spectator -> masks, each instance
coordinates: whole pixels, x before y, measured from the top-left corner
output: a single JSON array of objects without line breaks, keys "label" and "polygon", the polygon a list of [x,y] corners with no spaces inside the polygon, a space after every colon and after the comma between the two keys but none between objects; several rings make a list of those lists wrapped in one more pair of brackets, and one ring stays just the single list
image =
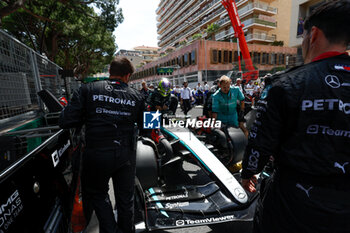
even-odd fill
[{"label": "spectator", "polygon": [[260,101],[256,121],[250,132],[249,141],[243,161],[242,184],[245,189],[251,192],[255,191],[256,179],[254,175],[260,173],[271,156],[274,158],[276,171],[272,176],[261,188],[254,223],[254,232],[284,233],[305,232],[313,233],[328,232],[347,233],[350,228],[350,188],[349,183],[350,165],[349,138],[350,120],[349,114],[350,90],[346,83],[350,83],[350,57],[345,51],[350,41],[350,0],[340,0],[336,1],[328,1],[314,10],[305,20],[302,47],[302,52],[305,65],[265,79],[266,85],[264,92],[268,92],[266,99]]},{"label": "spectator", "polygon": [[219,83],[219,79],[216,79],[213,83],[213,85],[207,93],[204,104],[203,109],[203,115],[207,117],[207,118],[211,118],[212,116],[212,95],[220,88]]},{"label": "spectator", "polygon": [[151,83],[148,88],[150,93],[154,91],[154,85]]},{"label": "spectator", "polygon": [[197,90],[203,92],[204,90],[204,88],[200,85],[202,84],[198,83],[197,88]]},{"label": "spectator", "polygon": [[192,90],[188,87],[188,83],[186,80],[183,84],[184,87],[182,88],[181,93],[181,105],[183,105],[183,110],[185,115],[187,115],[188,112],[191,108],[190,100],[193,98],[191,91]]},{"label": "spectator", "polygon": [[299,36],[303,34],[303,29],[304,31],[303,27],[304,21],[302,17],[299,17],[297,31],[297,35]]},{"label": "spectator", "polygon": [[150,93],[150,91],[148,89],[145,81],[142,82],[142,87],[141,91],[140,91],[142,95],[143,95],[145,100],[147,99]]},{"label": "spectator", "polygon": [[236,81],[235,86],[239,88],[240,91],[244,94],[242,86],[242,79],[241,78],[237,78]]},{"label": "spectator", "polygon": [[210,89],[210,88],[206,81],[204,83],[204,92],[205,96],[206,96]]}]

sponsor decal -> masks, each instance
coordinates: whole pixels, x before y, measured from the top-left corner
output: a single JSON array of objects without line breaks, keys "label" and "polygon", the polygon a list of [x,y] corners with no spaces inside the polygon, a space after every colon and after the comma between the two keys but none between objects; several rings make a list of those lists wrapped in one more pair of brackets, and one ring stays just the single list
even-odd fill
[{"label": "sponsor decal", "polygon": [[175,208],[179,208],[189,206],[189,202],[177,202],[173,203],[165,203],[165,208],[171,209]]},{"label": "sponsor decal", "polygon": [[134,100],[130,100],[118,98],[110,97],[112,96],[102,95],[93,95],[92,97],[94,102],[98,101],[101,102],[113,103],[123,105],[135,106],[136,104]]},{"label": "sponsor decal", "polygon": [[[163,128],[190,128],[188,127],[195,128],[203,128],[201,127],[207,128],[211,127],[212,128],[221,128],[221,121],[219,120],[215,120],[210,118],[206,121],[197,121],[197,119],[175,120],[169,120],[163,119],[162,124]],[[162,115],[158,110],[155,112],[144,112],[144,129],[153,129],[160,128],[160,116]]]},{"label": "sponsor decal", "polygon": [[230,221],[235,219],[235,216],[233,215],[226,215],[228,216],[217,217],[213,217],[202,219],[198,219],[194,220],[190,219],[178,220],[175,222],[176,226],[194,225],[201,225],[220,222],[225,222]]},{"label": "sponsor decal", "polygon": [[23,209],[23,206],[18,190],[16,190],[8,197],[5,203],[0,203],[0,229],[7,230],[10,226],[13,222],[14,223],[16,218],[20,213]]},{"label": "sponsor decal", "polygon": [[258,167],[258,163],[260,155],[261,154],[257,151],[253,149],[251,149],[251,152],[249,156],[248,167],[247,169],[253,171],[255,171]]},{"label": "sponsor decal", "polygon": [[348,86],[349,88],[350,84],[350,83],[341,83],[338,77],[334,75],[327,75],[325,78],[325,80],[326,84],[332,88],[338,88],[342,86]]},{"label": "sponsor decal", "polygon": [[333,67],[337,70],[341,70],[350,72],[350,66],[342,65],[336,65]]},{"label": "sponsor decal", "polygon": [[188,192],[185,192],[187,193],[177,195],[171,196],[166,197],[165,200],[174,200],[184,198],[188,198]]},{"label": "sponsor decal", "polygon": [[309,195],[310,190],[314,187],[312,186],[308,187],[310,188],[305,188],[305,187],[298,183],[296,185],[297,189],[298,188],[305,192],[308,197],[310,198],[310,193]]},{"label": "sponsor decal", "polygon": [[177,225],[175,226],[184,226],[185,225],[185,221],[183,220],[177,220],[175,224]]},{"label": "sponsor decal", "polygon": [[106,91],[111,92],[113,91],[113,86],[109,85],[106,85],[105,88]]},{"label": "sponsor decal", "polygon": [[340,168],[344,174],[346,173],[345,168],[345,166],[349,164],[349,162],[344,162],[346,163],[341,164],[337,162],[335,162],[334,165],[335,168]]},{"label": "sponsor decal", "polygon": [[301,110],[304,111],[311,110],[315,111],[338,110],[346,114],[350,114],[350,103],[346,103],[339,99],[315,99],[313,100],[304,100],[302,101]]},{"label": "sponsor decal", "polygon": [[96,108],[96,113],[101,114],[103,113],[104,114],[118,115],[121,116],[131,116],[131,113],[130,112],[126,112],[115,110],[110,110],[103,108]]},{"label": "sponsor decal", "polygon": [[333,88],[339,88],[341,85],[338,77],[334,75],[328,75],[325,77],[325,81],[327,85]]},{"label": "sponsor decal", "polygon": [[331,136],[342,137],[346,137],[350,138],[350,130],[333,129],[328,126],[318,125],[309,125],[307,128],[306,133],[312,135],[321,134]]},{"label": "sponsor decal", "polygon": [[244,199],[246,197],[246,193],[240,188],[236,188],[234,191],[236,195],[239,199]]},{"label": "sponsor decal", "polygon": [[70,140],[68,139],[66,144],[62,145],[64,146],[58,150],[54,151],[51,156],[52,158],[53,164],[55,168],[59,162],[60,158],[67,149],[69,148],[70,144]]}]

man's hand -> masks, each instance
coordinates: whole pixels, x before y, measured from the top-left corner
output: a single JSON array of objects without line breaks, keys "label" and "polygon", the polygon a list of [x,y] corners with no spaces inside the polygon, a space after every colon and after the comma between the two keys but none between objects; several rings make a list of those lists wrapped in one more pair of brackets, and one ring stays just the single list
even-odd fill
[{"label": "man's hand", "polygon": [[252,193],[257,191],[256,190],[255,186],[257,183],[257,178],[254,176],[253,176],[249,179],[242,179],[241,183],[244,189]]}]

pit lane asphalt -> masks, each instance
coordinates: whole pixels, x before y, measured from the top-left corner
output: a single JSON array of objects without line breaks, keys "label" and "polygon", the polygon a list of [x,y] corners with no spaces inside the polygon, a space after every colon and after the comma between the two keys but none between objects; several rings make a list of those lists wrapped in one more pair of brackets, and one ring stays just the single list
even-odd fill
[{"label": "pit lane asphalt", "polygon": [[[206,226],[190,227],[178,229],[164,230],[157,230],[151,232],[160,233],[220,233],[224,232],[237,233],[250,233],[252,229],[252,224],[248,222],[227,222],[229,223],[224,223]],[[99,233],[98,226],[98,221],[95,214],[93,214],[92,218],[88,227],[85,233]],[[202,106],[198,106],[191,109],[188,114],[193,118],[202,115]],[[110,180],[110,190],[109,194],[114,207],[114,195],[112,186],[112,182]],[[137,226],[136,233],[147,232],[143,228],[143,226]],[[176,114],[184,114],[178,107]]]}]

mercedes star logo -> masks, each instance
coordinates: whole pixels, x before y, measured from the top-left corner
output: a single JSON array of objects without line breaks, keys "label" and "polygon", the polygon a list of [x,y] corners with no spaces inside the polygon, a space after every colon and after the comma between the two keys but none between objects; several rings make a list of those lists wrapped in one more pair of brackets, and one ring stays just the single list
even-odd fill
[{"label": "mercedes star logo", "polygon": [[338,77],[334,75],[328,75],[325,77],[325,81],[327,85],[333,88],[339,88],[341,85]]},{"label": "mercedes star logo", "polygon": [[236,188],[234,191],[238,198],[240,199],[244,199],[246,197],[246,193],[241,189],[240,188]]},{"label": "mercedes star logo", "polygon": [[183,220],[177,220],[175,224],[177,225],[175,226],[181,226],[185,225],[185,221]]},{"label": "mercedes star logo", "polygon": [[107,91],[111,92],[113,89],[114,88],[110,85],[106,85],[105,88]]}]

